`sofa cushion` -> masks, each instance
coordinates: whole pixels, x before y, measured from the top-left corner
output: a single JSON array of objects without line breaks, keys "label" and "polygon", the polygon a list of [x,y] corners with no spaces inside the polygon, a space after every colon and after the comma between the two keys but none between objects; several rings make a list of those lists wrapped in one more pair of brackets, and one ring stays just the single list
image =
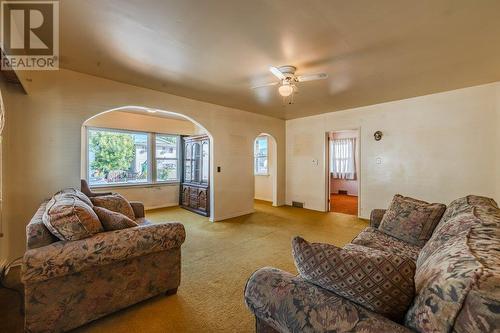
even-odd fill
[{"label": "sofa cushion", "polygon": [[415,279],[416,297],[405,318],[405,324],[416,331],[435,332],[493,332],[500,321],[500,269],[498,263],[500,259],[500,211],[492,199],[469,196],[452,202],[428,244],[426,244],[418,258]]},{"label": "sofa cushion", "polygon": [[89,205],[75,196],[71,195],[68,196],[56,194],[47,204],[45,211],[42,218],[44,224],[54,236],[61,240],[77,240],[89,237],[96,233],[104,231],[98,217]]},{"label": "sofa cushion", "polygon": [[91,202],[96,206],[102,207],[112,211],[120,213],[124,215],[133,220],[135,220],[135,216],[134,211],[132,207],[128,201],[122,196],[120,194],[114,193],[115,194],[93,197],[91,198]]},{"label": "sofa cushion", "polygon": [[422,249],[417,262],[417,267],[427,259],[438,248],[455,236],[463,231],[469,230],[472,226],[479,223],[477,215],[473,211],[479,207],[489,207],[494,209],[498,209],[496,203],[491,199],[483,197],[473,196],[469,196],[457,199],[450,203],[445,212],[441,220],[436,227],[431,237]]},{"label": "sofa cushion", "polygon": [[394,254],[408,257],[415,261],[416,261],[421,249],[420,247],[413,245],[390,236],[372,227],[368,227],[361,232],[351,243],[343,247],[348,248],[354,246],[363,246],[383,251],[390,252]]},{"label": "sofa cushion", "polygon": [[66,188],[56,193],[53,197],[60,198],[62,197],[71,198],[71,197],[76,198],[82,201],[91,207],[93,206],[93,205],[89,197],[87,196],[82,192],[74,188]]},{"label": "sofa cushion", "polygon": [[431,204],[423,201],[399,195],[395,195],[388,210],[385,213],[378,229],[391,236],[415,245],[422,247],[431,236],[434,229],[445,211],[446,207],[444,204],[434,203]]},{"label": "sofa cushion", "polygon": [[414,281],[415,263],[410,258],[368,248],[360,249],[342,249],[330,244],[318,243],[310,243],[299,237],[295,237],[292,242],[293,254],[296,266],[301,276],[308,281],[361,305],[373,311],[394,319],[401,318],[405,313],[413,298],[414,292]]},{"label": "sofa cushion", "polygon": [[400,333],[413,333],[409,329],[344,298],[337,295],[327,290],[307,282],[303,278],[274,268],[267,267],[259,270],[252,274],[246,285],[244,294],[246,304],[253,313],[267,324],[279,332],[298,332],[309,333],[326,332],[379,333],[383,332]]},{"label": "sofa cushion", "polygon": [[117,230],[139,226],[135,221],[120,213],[112,211],[102,207],[94,206],[93,209],[97,215],[105,231]]}]

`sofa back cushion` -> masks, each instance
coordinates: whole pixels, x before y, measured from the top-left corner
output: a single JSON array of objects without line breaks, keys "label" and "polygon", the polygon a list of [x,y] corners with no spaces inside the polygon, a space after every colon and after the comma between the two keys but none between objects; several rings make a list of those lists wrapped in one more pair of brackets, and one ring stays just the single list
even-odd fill
[{"label": "sofa back cushion", "polygon": [[80,199],[77,191],[72,191],[66,192],[62,191],[55,194],[48,202],[42,219],[44,224],[50,232],[60,240],[70,241],[77,240],[89,237],[96,233],[104,231],[96,214],[91,207],[92,203],[88,204],[88,201]]},{"label": "sofa back cushion", "polygon": [[431,236],[434,229],[440,220],[446,208],[445,204],[435,203],[431,203],[399,195],[395,195],[388,210],[385,213],[379,226],[379,230],[393,237],[420,247],[424,246]]},{"label": "sofa back cushion", "polygon": [[431,238],[424,247],[418,257],[415,279],[416,296],[405,318],[405,325],[419,332],[449,332],[453,330],[458,332],[481,331],[472,329],[476,325],[492,328],[499,319],[498,309],[500,304],[498,264],[500,243],[500,210],[492,199],[474,196],[454,200],[449,206]]},{"label": "sofa back cushion", "polygon": [[120,213],[126,216],[131,220],[135,220],[135,214],[133,209],[129,201],[119,194],[115,193],[114,194],[101,196],[93,197],[91,199],[92,204],[96,206],[105,208],[114,212]]}]

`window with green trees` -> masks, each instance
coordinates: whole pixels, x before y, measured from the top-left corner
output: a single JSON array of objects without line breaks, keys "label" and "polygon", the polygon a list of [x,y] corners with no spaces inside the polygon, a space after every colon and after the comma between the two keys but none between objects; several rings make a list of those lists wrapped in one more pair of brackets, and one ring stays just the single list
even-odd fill
[{"label": "window with green trees", "polygon": [[172,182],[179,181],[179,136],[153,133],[97,128],[87,128],[87,135],[87,171],[89,184],[96,186],[105,186],[129,184],[144,184],[162,182]]}]

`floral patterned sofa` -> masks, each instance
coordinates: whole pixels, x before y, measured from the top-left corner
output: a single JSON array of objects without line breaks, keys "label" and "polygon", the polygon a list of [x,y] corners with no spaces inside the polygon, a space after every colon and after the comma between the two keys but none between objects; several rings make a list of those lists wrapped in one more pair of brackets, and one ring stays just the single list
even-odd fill
[{"label": "floral patterned sofa", "polygon": [[161,293],[174,294],[180,284],[181,260],[181,246],[185,239],[185,230],[181,223],[166,223],[152,224],[145,219],[143,204],[136,202],[131,202],[138,226],[114,231],[100,232],[88,238],[72,241],[59,241],[47,228],[41,219],[46,209],[47,202],[44,202],[27,226],[27,250],[23,259],[22,278],[25,288],[25,332],[59,332],[66,331]]},{"label": "floral patterned sofa", "polygon": [[245,290],[245,302],[256,318],[256,332],[262,332],[441,332],[467,333],[474,332],[500,332],[500,210],[494,200],[477,196],[468,196],[453,201],[447,208],[428,242],[421,248],[383,234],[377,229],[385,210],[373,210],[371,217],[371,225],[357,236],[351,243],[394,253],[413,259],[416,263],[415,286],[415,297],[403,320],[396,322],[368,310],[361,306],[306,281],[300,277],[274,268],[263,268],[255,272],[248,281]]}]

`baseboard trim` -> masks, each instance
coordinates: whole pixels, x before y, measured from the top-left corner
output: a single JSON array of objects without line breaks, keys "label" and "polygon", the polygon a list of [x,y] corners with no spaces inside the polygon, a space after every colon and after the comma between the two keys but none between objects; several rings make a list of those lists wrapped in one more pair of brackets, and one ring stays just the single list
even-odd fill
[{"label": "baseboard trim", "polygon": [[273,202],[273,200],[268,198],[258,197],[253,198],[256,200],[257,200],[269,202]]},{"label": "baseboard trim", "polygon": [[216,222],[228,219],[245,215],[251,214],[255,212],[255,209],[249,209],[251,210],[242,211],[225,215],[224,216],[212,217],[214,218],[210,217],[209,220],[211,222]]},{"label": "baseboard trim", "polygon": [[152,210],[156,209],[172,207],[179,206],[179,203],[170,203],[161,205],[153,206],[145,206],[144,210]]}]

